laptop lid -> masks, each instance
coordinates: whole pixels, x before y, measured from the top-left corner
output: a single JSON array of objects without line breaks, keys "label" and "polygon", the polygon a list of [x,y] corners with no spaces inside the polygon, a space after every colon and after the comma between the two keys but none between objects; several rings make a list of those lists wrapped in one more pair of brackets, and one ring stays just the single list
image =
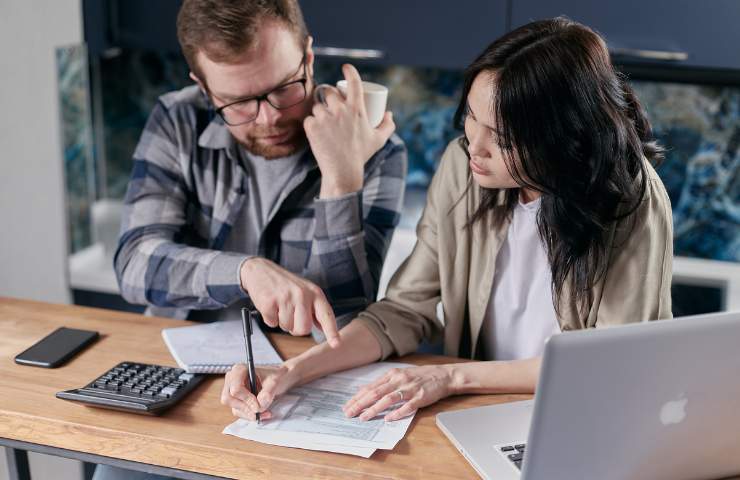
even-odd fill
[{"label": "laptop lid", "polygon": [[718,478],[740,473],[740,338],[740,311],[682,318],[556,335],[547,342],[537,390],[537,395],[522,473],[525,479],[556,479],[597,478],[601,480],[641,478],[677,480],[699,478]]}]

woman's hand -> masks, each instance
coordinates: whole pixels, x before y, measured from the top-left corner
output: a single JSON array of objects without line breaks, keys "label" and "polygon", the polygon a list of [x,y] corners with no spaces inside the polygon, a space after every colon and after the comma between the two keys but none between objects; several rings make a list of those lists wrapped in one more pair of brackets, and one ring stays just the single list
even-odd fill
[{"label": "woman's hand", "polygon": [[397,420],[412,414],[418,409],[436,402],[454,393],[453,386],[452,370],[449,365],[434,365],[399,369],[395,368],[390,370],[378,380],[361,388],[343,407],[344,413],[349,417],[354,417],[360,414],[360,420],[369,420],[396,404],[403,402],[401,406],[385,415],[384,420],[389,421]]},{"label": "woman's hand", "polygon": [[225,381],[221,396],[221,403],[231,408],[233,415],[251,421],[256,420],[256,413],[260,413],[260,417],[265,420],[270,418],[272,414],[268,408],[278,396],[284,393],[299,382],[295,371],[287,367],[258,369],[256,383],[258,393],[256,396],[249,391],[248,384],[248,371],[245,364],[237,364],[225,375]]}]

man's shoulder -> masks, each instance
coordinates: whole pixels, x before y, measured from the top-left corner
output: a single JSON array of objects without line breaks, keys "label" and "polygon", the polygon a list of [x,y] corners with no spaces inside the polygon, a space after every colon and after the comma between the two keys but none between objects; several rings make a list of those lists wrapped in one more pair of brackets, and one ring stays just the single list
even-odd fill
[{"label": "man's shoulder", "polygon": [[395,133],[393,133],[389,139],[385,143],[381,150],[386,156],[393,154],[403,154],[405,157],[406,151],[406,147],[405,143],[402,138]]},{"label": "man's shoulder", "polygon": [[392,163],[405,172],[408,154],[406,150],[406,145],[402,139],[394,133],[376,153],[370,159],[365,166],[365,170],[371,170],[385,164],[385,169],[388,169],[388,163]]},{"label": "man's shoulder", "polygon": [[198,139],[212,121],[213,115],[206,98],[196,84],[161,95],[154,106],[145,130],[152,133],[163,132],[158,135],[178,144],[179,148],[186,150],[197,148]]},{"label": "man's shoulder", "polygon": [[200,88],[196,85],[190,85],[179,90],[167,92],[159,97],[159,101],[165,109],[169,111],[184,110],[196,110],[207,109],[207,105],[206,100]]},{"label": "man's shoulder", "polygon": [[163,116],[169,118],[170,121],[178,125],[188,125],[201,131],[209,122],[209,106],[205,97],[197,85],[192,85],[178,90],[169,92],[160,96],[153,112],[155,117]]},{"label": "man's shoulder", "polygon": [[401,138],[394,133],[386,142],[369,160],[365,165],[365,175],[380,174],[381,176],[394,177],[405,177],[407,169],[407,150],[405,144]]}]

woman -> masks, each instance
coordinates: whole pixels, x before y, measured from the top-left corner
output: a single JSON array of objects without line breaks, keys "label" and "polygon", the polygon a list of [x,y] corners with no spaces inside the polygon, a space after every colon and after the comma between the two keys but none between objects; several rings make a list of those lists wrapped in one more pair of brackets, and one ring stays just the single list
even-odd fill
[{"label": "woman", "polygon": [[[524,25],[492,43],[465,72],[463,96],[455,118],[466,134],[449,145],[429,189],[426,208],[417,228],[418,241],[410,257],[394,275],[386,298],[368,307],[342,331],[340,347],[319,344],[264,378],[257,398],[244,389],[246,370],[238,365],[227,376],[221,400],[239,417],[253,419],[257,411],[266,419],[273,399],[291,387],[340,370],[414,352],[423,338],[433,341],[443,337],[446,354],[486,361],[396,369],[359,391],[344,407],[346,415],[369,419],[397,404],[384,419],[396,420],[452,394],[534,392],[545,340],[553,333],[671,317],[672,225],[669,199],[650,162],[659,159],[661,151],[652,140],[650,126],[629,86],[612,67],[604,40],[588,28],[563,17]],[[437,303],[442,302],[443,320],[437,319]]]}]

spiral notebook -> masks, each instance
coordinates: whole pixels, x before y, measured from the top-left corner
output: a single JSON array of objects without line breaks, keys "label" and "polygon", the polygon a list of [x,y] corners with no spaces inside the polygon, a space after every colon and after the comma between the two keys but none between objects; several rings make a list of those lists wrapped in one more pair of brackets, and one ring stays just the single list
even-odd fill
[{"label": "spiral notebook", "polygon": [[[246,348],[243,335],[242,324],[241,320],[230,320],[192,326],[170,328],[162,330],[162,336],[171,354],[179,366],[189,373],[226,373],[235,363],[246,363]],[[258,328],[254,328],[251,340],[256,366],[273,366],[282,364],[282,359],[262,331]]]}]

